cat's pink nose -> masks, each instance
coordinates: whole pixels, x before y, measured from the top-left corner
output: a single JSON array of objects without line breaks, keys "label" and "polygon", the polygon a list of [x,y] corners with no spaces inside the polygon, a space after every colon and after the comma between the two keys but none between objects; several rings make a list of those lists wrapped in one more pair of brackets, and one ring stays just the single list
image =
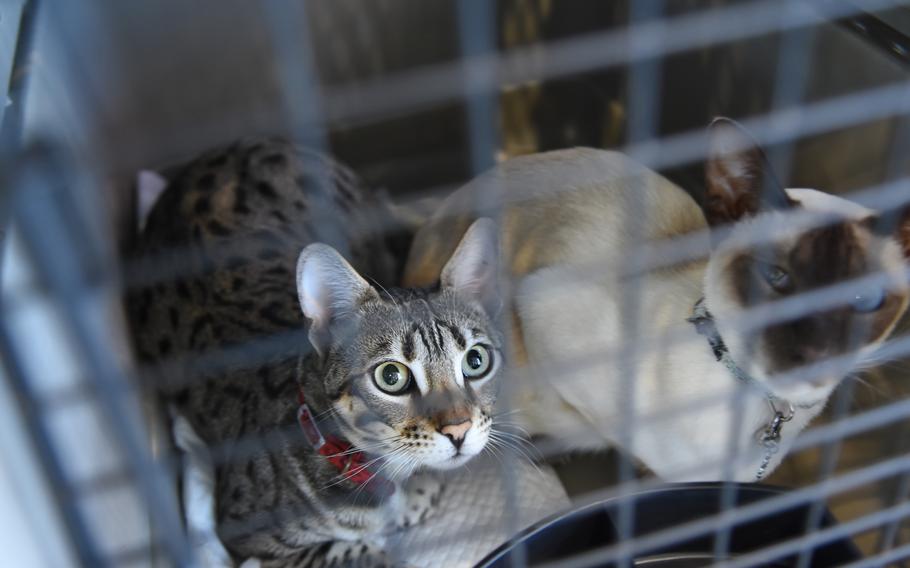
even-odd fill
[{"label": "cat's pink nose", "polygon": [[466,435],[472,425],[471,420],[466,420],[460,423],[447,425],[439,429],[439,432],[448,438],[457,449],[460,449]]}]

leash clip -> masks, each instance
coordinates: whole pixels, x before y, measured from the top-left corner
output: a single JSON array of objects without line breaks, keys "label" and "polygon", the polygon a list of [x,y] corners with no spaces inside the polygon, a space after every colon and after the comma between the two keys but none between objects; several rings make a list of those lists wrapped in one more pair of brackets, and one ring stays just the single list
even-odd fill
[{"label": "leash clip", "polygon": [[768,447],[775,445],[780,441],[783,424],[792,420],[795,410],[792,404],[787,403],[787,407],[786,412],[783,412],[776,407],[773,399],[768,398],[768,402],[771,409],[774,414],[770,422],[764,431],[761,440],[762,444]]}]

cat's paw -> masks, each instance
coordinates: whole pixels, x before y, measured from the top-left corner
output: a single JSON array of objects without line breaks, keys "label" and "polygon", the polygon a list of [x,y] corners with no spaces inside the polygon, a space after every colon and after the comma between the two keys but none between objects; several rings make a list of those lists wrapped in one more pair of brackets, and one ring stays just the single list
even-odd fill
[{"label": "cat's paw", "polygon": [[383,548],[375,544],[356,542],[350,543],[336,543],[332,551],[325,559],[327,566],[336,566],[356,568],[411,568],[408,564],[390,557]]},{"label": "cat's paw", "polygon": [[[301,549],[290,556],[269,559],[261,562],[248,560],[240,568],[245,568],[249,565],[258,568],[287,568],[291,566],[331,567],[340,568],[413,568],[405,562],[389,556],[382,546],[372,542],[354,541],[339,541],[314,545],[313,547]],[[250,562],[260,562],[254,565]]]},{"label": "cat's paw", "polygon": [[435,513],[442,493],[444,489],[444,484],[439,476],[429,473],[421,473],[410,478],[404,486],[405,498],[404,508],[399,514],[395,526],[400,529],[405,529],[420,523],[432,517]]}]

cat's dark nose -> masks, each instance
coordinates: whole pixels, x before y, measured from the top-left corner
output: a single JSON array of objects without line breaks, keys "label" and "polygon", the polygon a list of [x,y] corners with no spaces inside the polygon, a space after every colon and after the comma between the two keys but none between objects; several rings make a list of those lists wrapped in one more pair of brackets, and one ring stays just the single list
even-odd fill
[{"label": "cat's dark nose", "polygon": [[802,355],[805,360],[809,362],[814,362],[819,360],[823,358],[826,350],[822,348],[807,346],[802,349]]},{"label": "cat's dark nose", "polygon": [[823,348],[808,346],[799,346],[794,348],[791,357],[792,363],[797,366],[810,365],[817,362],[825,357],[827,350]]},{"label": "cat's dark nose", "polygon": [[448,438],[452,443],[456,449],[460,449],[464,441],[466,435],[472,425],[471,420],[466,420],[457,424],[451,424],[440,427],[439,432]]}]

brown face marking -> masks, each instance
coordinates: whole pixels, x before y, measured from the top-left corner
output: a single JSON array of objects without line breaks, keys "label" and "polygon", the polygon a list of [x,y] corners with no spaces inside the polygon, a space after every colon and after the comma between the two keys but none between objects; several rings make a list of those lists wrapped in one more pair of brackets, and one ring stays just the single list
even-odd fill
[{"label": "brown face marking", "polygon": [[[789,251],[767,251],[763,254],[743,254],[731,261],[732,283],[736,298],[742,306],[749,307],[791,295],[796,295],[861,277],[878,269],[870,263],[869,252],[860,240],[858,222],[846,222],[807,231]],[[761,338],[772,372],[781,372],[825,358],[845,354],[870,341],[879,338],[889,331],[907,305],[899,294],[890,293],[880,309],[867,313],[859,313],[849,305],[840,306],[770,326],[761,332]],[[771,263],[785,270],[791,280],[790,290],[783,294],[775,290],[763,279],[761,263]]]},{"label": "brown face marking", "polygon": [[910,259],[910,206],[902,212],[897,232],[895,236],[902,249],[905,258]]},{"label": "brown face marking", "polygon": [[808,231],[803,235],[790,253],[789,263],[793,270],[806,285],[809,290],[863,275],[867,267],[866,254],[857,237],[855,223],[840,223]]}]

